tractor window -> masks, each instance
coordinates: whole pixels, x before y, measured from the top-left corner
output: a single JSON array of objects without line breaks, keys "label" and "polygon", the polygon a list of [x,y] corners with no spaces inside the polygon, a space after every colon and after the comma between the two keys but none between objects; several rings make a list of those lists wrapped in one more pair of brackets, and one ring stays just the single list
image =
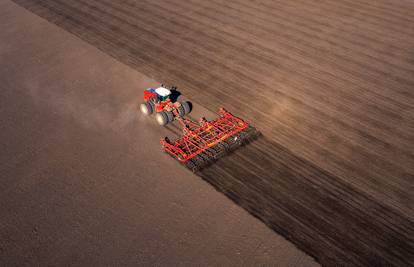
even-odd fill
[{"label": "tractor window", "polygon": [[159,96],[160,101],[164,101],[168,100],[169,96],[168,95],[166,96]]}]

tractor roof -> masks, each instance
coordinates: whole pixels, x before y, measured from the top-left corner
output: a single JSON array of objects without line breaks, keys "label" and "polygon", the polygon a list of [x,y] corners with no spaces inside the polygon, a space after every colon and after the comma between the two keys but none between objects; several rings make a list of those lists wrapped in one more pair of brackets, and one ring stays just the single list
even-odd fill
[{"label": "tractor roof", "polygon": [[168,89],[163,87],[159,87],[155,89],[155,92],[159,95],[163,97],[167,96],[171,94],[171,91]]}]

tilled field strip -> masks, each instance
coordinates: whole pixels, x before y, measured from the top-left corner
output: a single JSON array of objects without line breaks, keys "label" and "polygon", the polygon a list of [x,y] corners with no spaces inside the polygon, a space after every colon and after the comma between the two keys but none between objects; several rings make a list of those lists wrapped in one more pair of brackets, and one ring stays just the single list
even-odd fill
[{"label": "tilled field strip", "polygon": [[[201,176],[234,201],[259,218],[272,228],[286,236],[304,250],[315,256],[322,263],[326,265],[372,265],[379,266],[388,264],[395,265],[408,265],[413,259],[410,251],[413,247],[410,237],[414,231],[413,224],[398,213],[366,195],[363,191],[350,187],[332,175],[311,164],[291,154],[287,149],[262,138],[230,156],[232,161],[220,161],[202,172]],[[363,251],[367,251],[371,255],[367,257]]]}]

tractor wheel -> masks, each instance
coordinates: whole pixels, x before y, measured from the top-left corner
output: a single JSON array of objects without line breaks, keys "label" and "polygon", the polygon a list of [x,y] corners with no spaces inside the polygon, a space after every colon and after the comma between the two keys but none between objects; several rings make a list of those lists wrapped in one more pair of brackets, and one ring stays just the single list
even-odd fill
[{"label": "tractor wheel", "polygon": [[184,105],[180,105],[177,109],[178,112],[181,118],[182,117],[185,115],[185,110],[183,106]]},{"label": "tractor wheel", "polygon": [[184,110],[184,114],[189,114],[191,111],[191,106],[190,102],[186,101],[182,101],[184,102],[181,102],[181,106],[182,106]]},{"label": "tractor wheel", "polygon": [[148,102],[145,102],[141,104],[140,107],[141,112],[145,115],[151,115],[153,112],[153,108],[152,104]]},{"label": "tractor wheel", "polygon": [[168,117],[165,111],[162,111],[156,114],[156,121],[157,121],[159,125],[164,126],[167,124],[168,124],[169,120],[168,122]]},{"label": "tractor wheel", "polygon": [[164,110],[156,114],[156,119],[159,125],[164,126],[173,121],[174,120],[174,116],[172,112]]},{"label": "tractor wheel", "polygon": [[164,111],[167,116],[168,122],[169,123],[173,121],[174,120],[174,116],[173,112],[169,111]]}]

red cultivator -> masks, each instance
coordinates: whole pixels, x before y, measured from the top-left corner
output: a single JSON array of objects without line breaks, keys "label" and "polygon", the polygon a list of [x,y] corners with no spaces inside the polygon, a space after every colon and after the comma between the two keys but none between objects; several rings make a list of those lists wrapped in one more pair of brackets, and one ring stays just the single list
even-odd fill
[{"label": "red cultivator", "polygon": [[168,88],[162,85],[155,89],[150,88],[144,91],[144,101],[140,106],[141,112],[146,115],[150,115],[155,112],[157,122],[161,125],[165,125],[176,120],[182,125],[183,131],[183,135],[179,138],[174,140],[170,140],[166,137],[161,140],[164,151],[166,152],[193,171],[196,171],[212,162],[222,156],[258,136],[258,131],[243,120],[231,114],[222,107],[219,111],[219,117],[211,121],[201,118],[198,123],[183,116],[191,112],[191,105],[188,101],[180,102],[172,101],[171,97],[176,88],[174,87]]},{"label": "red cultivator", "polygon": [[257,137],[258,133],[255,128],[251,126],[240,118],[234,116],[223,108],[219,108],[219,116],[216,120],[208,121],[202,117],[198,123],[191,120],[180,117],[176,118],[181,124],[183,128],[183,136],[177,139],[172,141],[167,138],[162,139],[161,143],[165,151],[192,170],[196,171],[212,162],[218,158],[233,150],[254,138]]}]

